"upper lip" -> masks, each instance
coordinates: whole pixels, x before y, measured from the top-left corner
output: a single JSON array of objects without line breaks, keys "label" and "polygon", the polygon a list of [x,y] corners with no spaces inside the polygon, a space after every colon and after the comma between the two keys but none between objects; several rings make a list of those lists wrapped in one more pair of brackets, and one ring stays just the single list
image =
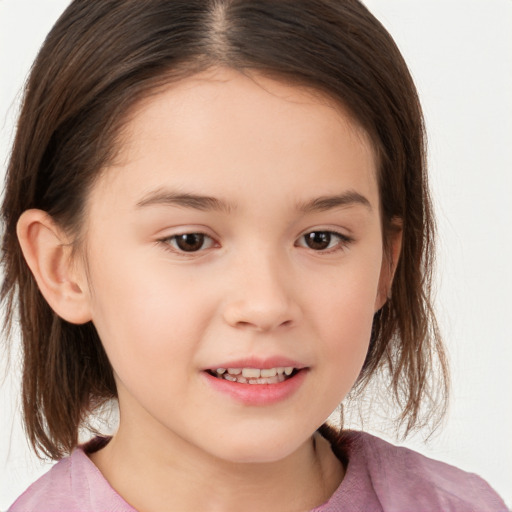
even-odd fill
[{"label": "upper lip", "polygon": [[234,360],[224,361],[218,364],[212,365],[204,370],[214,370],[218,368],[248,368],[267,369],[283,367],[292,367],[296,369],[302,369],[308,366],[286,357],[274,356],[273,357],[263,358],[243,358]]}]

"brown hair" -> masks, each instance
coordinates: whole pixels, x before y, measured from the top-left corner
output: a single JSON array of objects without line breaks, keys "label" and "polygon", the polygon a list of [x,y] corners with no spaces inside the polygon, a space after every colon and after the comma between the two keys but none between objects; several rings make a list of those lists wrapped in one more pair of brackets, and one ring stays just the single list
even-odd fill
[{"label": "brown hair", "polygon": [[[400,410],[399,423],[409,431],[427,419],[419,413],[423,403],[429,404],[426,416],[444,410],[447,382],[446,363],[430,302],[434,225],[426,177],[423,119],[415,88],[403,59],[389,34],[358,0],[75,0],[58,20],[41,49],[28,80],[7,175],[2,213],[4,224],[2,261],[5,273],[1,294],[6,307],[8,333],[16,316],[20,322],[23,353],[23,409],[27,434],[36,451],[56,459],[71,451],[78,443],[78,430],[92,411],[117,395],[112,370],[93,324],[72,325],[59,318],[45,302],[23,257],[16,235],[16,224],[23,211],[35,207],[46,211],[66,230],[79,236],[85,200],[99,173],[114,156],[117,136],[131,106],[157,87],[219,64],[241,71],[253,70],[285,81],[314,88],[342,103],[370,136],[379,159],[379,179],[384,237],[398,218],[403,224],[403,244],[390,299],[374,318],[370,348],[355,390],[362,390],[376,373],[387,375]],[[437,399],[442,408],[430,407]],[[440,370],[434,378],[435,361]]]}]

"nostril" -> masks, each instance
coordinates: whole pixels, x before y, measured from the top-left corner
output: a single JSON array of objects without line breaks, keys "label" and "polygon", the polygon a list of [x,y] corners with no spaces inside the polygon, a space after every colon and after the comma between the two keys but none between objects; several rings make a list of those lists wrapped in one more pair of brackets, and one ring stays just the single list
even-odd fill
[{"label": "nostril", "polygon": [[244,321],[239,321],[235,323],[238,327],[245,328],[250,327],[252,324],[250,322]]},{"label": "nostril", "polygon": [[268,331],[281,328],[287,328],[293,325],[293,320],[287,320],[282,322],[260,321],[251,322],[247,321],[240,321],[236,322],[235,326],[242,329],[252,329],[258,331]]},{"label": "nostril", "polygon": [[268,331],[276,329],[289,328],[294,324],[300,314],[300,309],[295,302],[284,298],[276,294],[266,295],[255,293],[247,293],[237,299],[227,302],[222,313],[225,320],[230,326],[240,329],[251,329],[259,331]]}]

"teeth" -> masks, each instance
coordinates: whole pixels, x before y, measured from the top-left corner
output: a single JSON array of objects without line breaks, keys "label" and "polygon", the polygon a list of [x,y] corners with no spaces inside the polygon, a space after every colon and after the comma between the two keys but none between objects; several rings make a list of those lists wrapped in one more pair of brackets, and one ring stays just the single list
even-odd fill
[{"label": "teeth", "polygon": [[242,373],[243,377],[248,378],[260,378],[261,374],[261,373],[260,369],[250,368],[244,368],[243,370],[242,368]]},{"label": "teeth", "polygon": [[219,368],[215,370],[218,377],[223,378],[229,381],[247,384],[275,384],[283,381],[294,372],[294,367],[278,367],[267,369],[247,368]]}]

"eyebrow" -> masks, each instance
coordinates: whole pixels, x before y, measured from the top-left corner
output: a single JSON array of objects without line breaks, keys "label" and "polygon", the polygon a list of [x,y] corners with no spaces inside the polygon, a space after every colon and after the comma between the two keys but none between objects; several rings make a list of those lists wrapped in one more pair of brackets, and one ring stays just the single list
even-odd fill
[{"label": "eyebrow", "polygon": [[329,196],[324,196],[316,198],[298,205],[298,210],[304,213],[312,213],[325,211],[336,208],[343,207],[348,207],[358,205],[364,206],[370,211],[372,211],[372,207],[370,201],[365,197],[356,191],[350,190],[341,194]]},{"label": "eyebrow", "polygon": [[[157,190],[147,195],[137,203],[137,207],[144,207],[154,205],[175,206],[194,209],[202,211],[216,211],[229,213],[237,207],[219,198],[197,194],[176,192],[165,190]],[[297,210],[303,213],[312,213],[326,211],[331,209],[361,205],[372,211],[372,206],[367,198],[355,191],[348,191],[341,194],[329,196],[323,196],[297,204]]]},{"label": "eyebrow", "polygon": [[150,193],[137,203],[137,207],[143,207],[153,205],[162,205],[183,207],[205,211],[219,211],[229,213],[234,209],[234,206],[223,200],[213,197],[188,193],[183,193],[164,190],[158,190]]}]

